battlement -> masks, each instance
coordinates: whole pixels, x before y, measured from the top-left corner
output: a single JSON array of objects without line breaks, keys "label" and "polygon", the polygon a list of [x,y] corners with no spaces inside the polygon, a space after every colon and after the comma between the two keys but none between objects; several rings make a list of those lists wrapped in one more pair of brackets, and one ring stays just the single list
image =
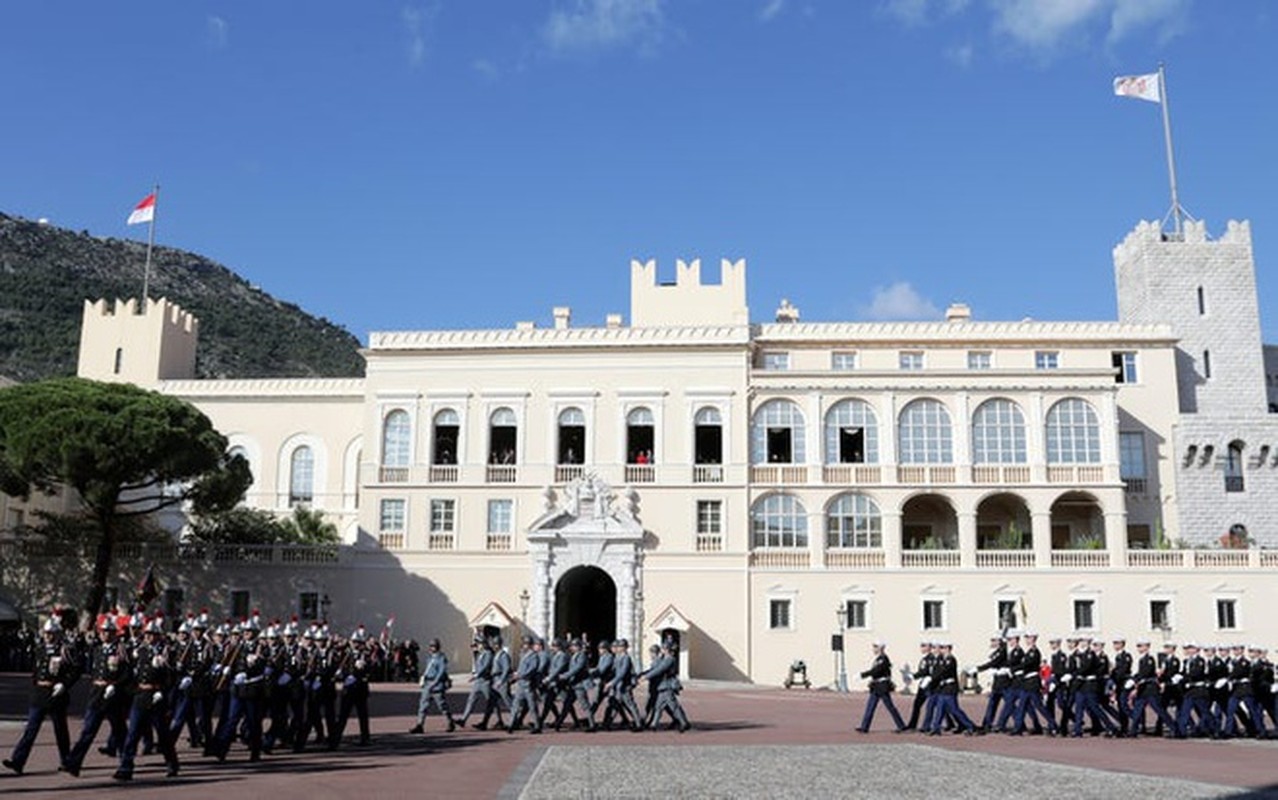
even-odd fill
[{"label": "battlement", "polygon": [[87,318],[91,315],[99,317],[163,317],[166,324],[187,333],[194,334],[198,333],[198,318],[165,298],[149,299],[144,313],[137,298],[119,299],[112,301],[103,298],[94,301],[84,300],[84,317]]},{"label": "battlement", "polygon": [[1173,233],[1165,232],[1159,222],[1151,221],[1141,221],[1114,249],[1113,253],[1115,261],[1126,260],[1152,245],[1165,245],[1171,247],[1182,244],[1210,244],[1251,246],[1251,233],[1249,221],[1228,220],[1224,234],[1213,241],[1208,235],[1205,220],[1191,220],[1184,223],[1181,236],[1177,239]]},{"label": "battlement", "polygon": [[78,373],[82,377],[98,380],[127,382],[150,387],[160,380],[190,378],[194,376],[195,354],[198,341],[199,321],[194,315],[164,298],[150,299],[143,305],[135,298],[110,300],[86,300],[83,308]]},{"label": "battlement", "polygon": [[721,280],[716,285],[702,282],[700,259],[676,260],[676,281],[672,284],[658,282],[656,259],[641,261],[631,260],[631,322],[634,327],[658,327],[712,324],[737,325],[747,324],[749,319],[746,297],[746,260],[721,259]]}]

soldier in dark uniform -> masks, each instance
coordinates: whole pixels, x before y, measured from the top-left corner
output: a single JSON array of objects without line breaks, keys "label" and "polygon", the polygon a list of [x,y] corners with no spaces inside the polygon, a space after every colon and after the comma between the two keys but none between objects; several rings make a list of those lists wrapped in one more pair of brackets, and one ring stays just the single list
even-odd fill
[{"label": "soldier in dark uniform", "polygon": [[1000,704],[1004,700],[1005,694],[1010,683],[1010,670],[1007,663],[1008,657],[1008,648],[1006,639],[1001,634],[990,637],[991,651],[986,661],[975,667],[977,673],[992,670],[993,678],[981,727],[983,731],[992,731]]},{"label": "soldier in dark uniform", "polygon": [[[1245,649],[1241,644],[1234,648],[1229,677],[1231,686],[1229,699],[1226,708],[1223,735],[1227,737],[1235,737],[1237,718],[1240,706],[1246,709],[1248,717],[1249,733],[1264,739],[1267,734],[1261,709],[1256,699],[1252,676],[1252,662],[1246,657]],[[1252,647],[1253,658],[1258,654],[1258,648]]]},{"label": "soldier in dark uniform", "polygon": [[[74,776],[78,776],[85,757],[105,720],[113,730],[124,730],[127,695],[125,688],[130,675],[130,664],[119,639],[116,616],[99,615],[96,625],[100,640],[90,649],[88,667],[91,688],[83,719],[80,736],[63,765],[63,769]],[[125,735],[122,731],[117,739],[122,743]],[[115,751],[107,754],[114,757]]]},{"label": "soldier in dark uniform", "polygon": [[166,694],[172,681],[172,672],[169,664],[165,634],[161,620],[156,617],[143,625],[144,642],[137,648],[133,676],[133,696],[129,714],[128,731],[121,750],[119,766],[113,776],[116,781],[128,781],[132,779],[138,746],[144,731],[152,731],[155,744],[165,759],[168,778],[178,775],[179,763],[168,720],[164,717],[167,709]]},{"label": "soldier in dark uniform", "polygon": [[[1177,720],[1182,703],[1184,676],[1181,669],[1181,660],[1176,654],[1177,645],[1167,641],[1158,657],[1159,678],[1161,686],[1161,701],[1164,709],[1171,720]],[[1164,734],[1163,719],[1159,718],[1154,731],[1156,737]],[[1167,732],[1173,735],[1178,731],[1178,726],[1174,725]]]},{"label": "soldier in dark uniform", "polygon": [[212,737],[212,698],[210,672],[213,661],[214,648],[206,633],[209,624],[206,610],[197,617],[190,617],[184,624],[186,640],[177,645],[173,666],[177,680],[170,733],[176,740],[185,725],[190,734],[190,745],[202,749]]},{"label": "soldier in dark uniform", "polygon": [[[1197,735],[1210,734],[1212,730],[1209,702],[1210,693],[1206,659],[1199,653],[1199,649],[1194,642],[1184,644],[1185,658],[1182,664],[1184,678],[1184,697],[1177,716],[1177,738],[1185,738],[1192,734]],[[1192,719],[1197,714],[1197,720]]]},{"label": "soldier in dark uniform", "polygon": [[511,711],[511,721],[507,728],[507,733],[512,733],[522,725],[525,715],[531,713],[532,733],[540,734],[542,729],[537,711],[535,698],[540,678],[540,661],[534,649],[535,638],[525,635],[516,674],[516,686]]},{"label": "soldier in dark uniform", "polygon": [[10,758],[3,761],[3,766],[17,774],[22,774],[32,748],[45,719],[50,719],[61,761],[65,762],[70,754],[70,739],[67,717],[69,690],[78,677],[76,658],[72,645],[64,638],[59,615],[56,610],[41,628],[41,640],[32,643],[32,657],[33,664],[32,687],[26,724]]},{"label": "soldier in dark uniform", "polygon": [[1067,670],[1068,654],[1061,649],[1061,637],[1054,637],[1048,639],[1049,645],[1048,665],[1051,673],[1047,683],[1047,698],[1046,709],[1049,716],[1057,725],[1058,731],[1063,732],[1067,731],[1068,716],[1066,712],[1067,703],[1066,698],[1067,689],[1061,681]]},{"label": "soldier in dark uniform", "polygon": [[1107,675],[1107,660],[1101,661],[1103,642],[1089,640],[1083,643],[1091,647],[1080,647],[1078,653],[1077,670],[1074,676],[1078,682],[1073,712],[1074,716],[1072,737],[1082,737],[1082,729],[1085,716],[1091,719],[1093,732],[1103,728],[1108,735],[1114,735],[1116,731],[1113,723],[1100,705],[1100,698]]},{"label": "soldier in dark uniform", "polygon": [[1136,642],[1138,656],[1135,661],[1132,679],[1134,683],[1135,699],[1130,715],[1128,735],[1134,737],[1144,732],[1144,712],[1147,707],[1154,710],[1160,728],[1165,724],[1168,730],[1175,731],[1176,725],[1161,703],[1157,660],[1149,651],[1150,641],[1142,639]]},{"label": "soldier in dark uniform", "polygon": [[869,669],[860,673],[860,678],[869,680],[869,697],[861,723],[856,730],[864,734],[869,732],[877,705],[881,703],[885,706],[893,720],[897,731],[905,729],[905,723],[892,701],[891,694],[894,688],[891,662],[885,651],[885,642],[877,641],[872,646],[874,659]]},{"label": "soldier in dark uniform", "polygon": [[920,655],[919,662],[913,673],[916,684],[915,696],[912,706],[910,717],[903,730],[917,730],[921,714],[927,701],[931,679],[931,669],[935,659],[931,642],[921,642],[919,646]]},{"label": "soldier in dark uniform", "polygon": [[494,636],[487,643],[492,654],[491,689],[490,701],[486,706],[483,718],[476,728],[480,730],[487,730],[492,713],[496,713],[498,727],[504,727],[501,706],[505,707],[507,712],[511,712],[510,681],[513,667],[510,654],[503,644],[500,636]]},{"label": "soldier in dark uniform", "polygon": [[446,694],[451,684],[447,656],[443,653],[440,640],[436,638],[431,640],[428,646],[428,655],[426,665],[420,680],[421,690],[419,700],[416,725],[410,729],[409,733],[423,733],[425,720],[432,705],[447,719],[447,731],[452,732],[456,729],[456,722],[449,711]]},{"label": "soldier in dark uniform", "polygon": [[1252,680],[1257,702],[1265,713],[1269,714],[1271,722],[1278,731],[1278,710],[1275,706],[1278,701],[1274,691],[1275,674],[1273,665],[1267,657],[1266,648],[1256,647],[1252,660]]},{"label": "soldier in dark uniform", "polygon": [[333,697],[334,693],[331,678],[332,671],[327,644],[328,634],[322,627],[311,627],[304,636],[304,647],[298,652],[301,665],[301,678],[305,693],[305,713],[300,729],[294,733],[293,752],[302,752],[314,731],[317,742],[327,742],[328,734],[336,724]]},{"label": "soldier in dark uniform", "polygon": [[241,624],[241,640],[227,670],[230,677],[231,699],[227,717],[223,720],[218,733],[214,756],[220,761],[224,761],[242,720],[246,722],[250,761],[257,762],[261,759],[263,708],[265,672],[268,665],[268,654],[264,643],[258,639],[260,623],[256,614],[253,619]]},{"label": "soldier in dark uniform", "polygon": [[1211,728],[1210,733],[1218,738],[1224,726],[1224,713],[1227,706],[1230,692],[1229,687],[1229,668],[1227,661],[1229,650],[1226,646],[1215,647],[1210,645],[1203,648],[1203,656],[1207,662],[1208,668],[1209,711],[1211,718]]},{"label": "soldier in dark uniform", "polygon": [[486,644],[481,636],[477,635],[472,642],[472,666],[469,695],[457,724],[464,728],[474,708],[476,699],[483,699],[485,704],[485,719],[496,701],[492,686],[492,677],[494,662],[494,656],[490,647]]},{"label": "soldier in dark uniform", "polygon": [[369,639],[365,626],[361,625],[351,635],[349,645],[335,676],[335,687],[339,689],[341,697],[340,707],[336,723],[329,735],[329,749],[335,749],[340,742],[352,709],[356,712],[360,731],[358,743],[361,747],[370,744],[370,734],[368,701],[370,690]]},{"label": "soldier in dark uniform", "polygon": [[1006,681],[1003,707],[994,723],[994,729],[1002,733],[1010,732],[1009,723],[1014,717],[1022,702],[1021,686],[1023,677],[1022,667],[1024,652],[1020,644],[1020,636],[1018,631],[1010,629],[1007,633]]},{"label": "soldier in dark uniform", "polygon": [[306,708],[306,692],[303,677],[304,667],[303,658],[305,654],[299,641],[300,629],[298,620],[295,615],[281,630],[282,642],[272,657],[272,674],[270,679],[273,709],[270,730],[264,734],[264,750],[269,753],[277,742],[292,747],[303,724]]},{"label": "soldier in dark uniform", "polygon": [[1057,731],[1055,720],[1043,704],[1042,655],[1037,645],[1037,633],[1027,631],[1024,635],[1025,643],[1019,671],[1019,700],[1015,713],[1015,719],[1012,732],[1015,736],[1025,733],[1025,720],[1027,713],[1032,722],[1034,734],[1039,736],[1042,732],[1041,718],[1046,721],[1049,735],[1055,735]]},{"label": "soldier in dark uniform", "polygon": [[932,726],[928,733],[932,735],[940,735],[943,722],[947,716],[951,718],[969,735],[975,732],[975,726],[959,705],[957,698],[959,693],[958,676],[959,672],[957,660],[952,654],[952,644],[943,641],[940,645],[940,653],[935,663],[933,673],[933,700],[935,704],[934,710],[929,710]]},{"label": "soldier in dark uniform", "polygon": [[1120,730],[1125,732],[1130,728],[1131,707],[1129,703],[1130,692],[1136,687],[1132,677],[1133,661],[1131,653],[1125,650],[1125,637],[1115,637],[1112,641],[1115,650],[1109,677],[1117,710],[1116,714]]}]

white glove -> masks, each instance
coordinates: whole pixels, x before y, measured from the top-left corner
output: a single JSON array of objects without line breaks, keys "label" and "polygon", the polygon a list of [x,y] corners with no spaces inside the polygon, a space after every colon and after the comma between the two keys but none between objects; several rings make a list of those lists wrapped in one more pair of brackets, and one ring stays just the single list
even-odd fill
[{"label": "white glove", "polygon": [[249,667],[253,666],[257,663],[259,659],[258,655],[254,654],[249,654],[247,657],[247,663]]},{"label": "white glove", "polygon": [[247,680],[247,672],[238,672],[234,677],[233,681],[235,685],[242,685],[246,684]]},{"label": "white glove", "polygon": [[1226,688],[1228,684],[1228,679],[1222,678],[1216,681],[1214,685],[1216,689],[1221,689]]},{"label": "white glove", "polygon": [[1184,675],[1177,673],[1171,679],[1173,684],[1179,684],[1184,681]]},{"label": "white glove", "polygon": [[1135,686],[1135,681],[1129,678],[1124,682],[1123,687],[1126,690],[1132,690]]},{"label": "white glove", "polygon": [[108,685],[105,690],[103,697],[108,700],[114,696],[116,689],[115,685]]},{"label": "white glove", "polygon": [[160,691],[156,691],[152,696],[152,700],[153,704],[159,704],[164,698],[164,694]]},{"label": "white glove", "polygon": [[926,676],[919,680],[919,685],[920,689],[925,689],[929,686],[932,681],[932,676]]},{"label": "white glove", "polygon": [[215,676],[221,673],[224,668],[222,664],[218,664],[213,666],[211,670],[211,674]]},{"label": "white glove", "polygon": [[163,667],[167,662],[166,658],[162,654],[158,654],[153,657],[151,661],[152,667],[157,668]]},{"label": "white glove", "polygon": [[291,680],[292,676],[287,672],[283,672],[277,680],[277,685],[282,687],[287,685]]},{"label": "white glove", "polygon": [[366,662],[362,659],[358,659],[355,661],[354,668],[357,670],[362,670],[366,667]]},{"label": "white glove", "polygon": [[1074,676],[1070,673],[1066,673],[1061,677],[1062,682],[1066,684],[1072,682]]},{"label": "white glove", "polygon": [[56,697],[60,695],[65,689],[64,683],[59,682],[54,685],[52,691],[52,697]]},{"label": "white glove", "polygon": [[356,678],[353,676],[347,676],[343,682],[344,686],[348,687],[353,686],[356,682]]},{"label": "white glove", "polygon": [[426,683],[426,677],[424,673],[420,678],[418,682],[420,687],[425,687]]},{"label": "white glove", "polygon": [[179,688],[181,691],[185,691],[189,689],[192,684],[193,680],[191,676],[184,676],[179,683]]}]

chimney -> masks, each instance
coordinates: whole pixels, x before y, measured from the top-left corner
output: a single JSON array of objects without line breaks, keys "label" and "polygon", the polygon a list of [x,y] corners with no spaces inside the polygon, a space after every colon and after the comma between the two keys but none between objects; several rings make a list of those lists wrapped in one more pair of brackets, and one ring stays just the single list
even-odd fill
[{"label": "chimney", "polygon": [[775,314],[775,319],[777,323],[794,323],[798,321],[800,317],[800,313],[798,308],[792,305],[788,299],[783,298]]},{"label": "chimney", "polygon": [[554,328],[560,330],[569,328],[571,317],[571,311],[570,307],[564,306],[557,306],[553,308]]},{"label": "chimney", "polygon": [[536,326],[535,321],[517,321],[515,324],[515,329],[519,331],[527,331],[534,330]]},{"label": "chimney", "polygon": [[946,311],[946,320],[951,323],[964,322],[970,322],[972,317],[971,310],[967,304],[955,302],[950,305]]},{"label": "chimney", "polygon": [[618,329],[622,327],[622,315],[619,313],[611,313],[606,315],[606,329]]}]

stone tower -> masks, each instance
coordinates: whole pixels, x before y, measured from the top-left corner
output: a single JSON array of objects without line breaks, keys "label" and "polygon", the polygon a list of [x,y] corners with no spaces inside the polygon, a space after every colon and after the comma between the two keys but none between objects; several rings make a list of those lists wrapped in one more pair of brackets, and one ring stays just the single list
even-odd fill
[{"label": "stone tower", "polygon": [[152,387],[162,380],[191,378],[195,376],[195,362],[199,322],[193,315],[168,300],[162,298],[150,300],[141,308],[135,298],[110,304],[105,300],[86,301],[84,305],[77,375],[81,377],[103,381],[132,383],[144,387]]},{"label": "stone tower", "polygon": [[1181,238],[1165,234],[1157,223],[1142,222],[1113,250],[1119,315],[1121,322],[1170,324],[1179,339],[1176,357],[1179,415],[1171,445],[1163,450],[1173,460],[1177,475],[1176,504],[1180,510],[1179,528],[1184,539],[1193,544],[1213,544],[1233,529],[1268,547],[1278,545],[1278,417],[1270,413],[1250,229],[1249,223],[1230,221],[1224,236],[1210,241],[1203,222],[1188,222]]}]

